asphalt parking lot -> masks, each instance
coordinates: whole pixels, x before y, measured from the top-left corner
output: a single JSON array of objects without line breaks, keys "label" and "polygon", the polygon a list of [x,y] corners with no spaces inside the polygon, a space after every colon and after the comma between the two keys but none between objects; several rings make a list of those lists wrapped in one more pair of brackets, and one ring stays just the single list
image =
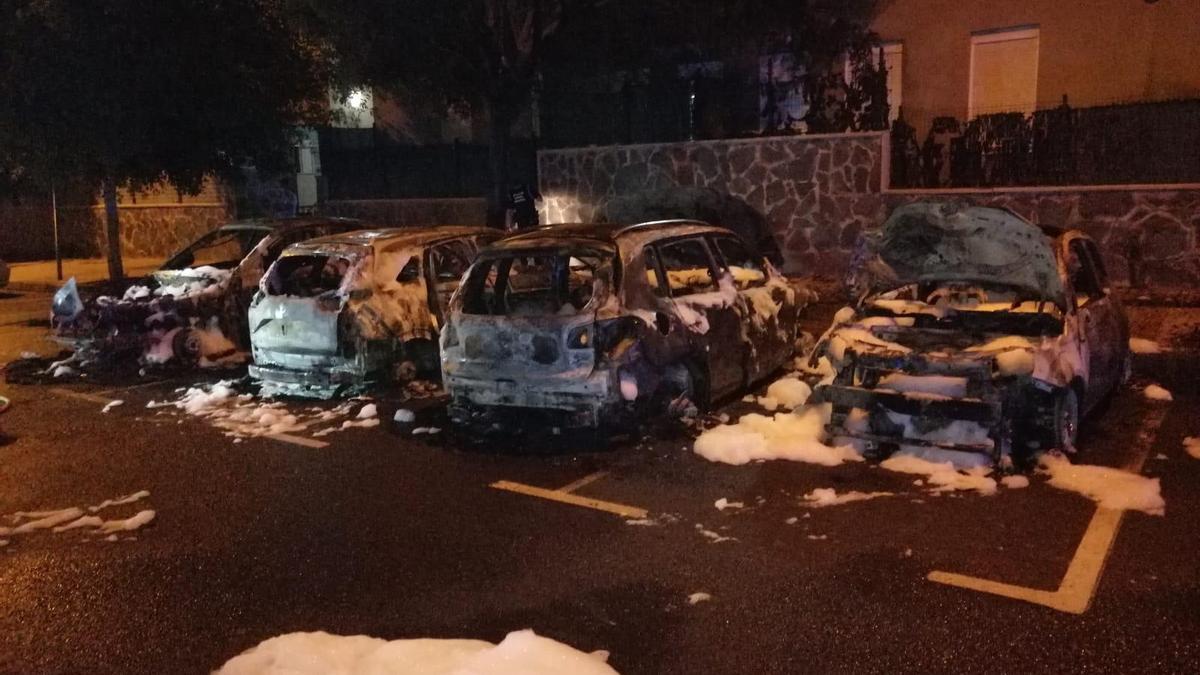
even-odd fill
[{"label": "asphalt parking lot", "polygon": [[[203,673],[270,636],[303,629],[387,637],[469,637],[494,640],[525,627],[585,650],[605,649],[621,673],[962,672],[1195,672],[1200,669],[1200,462],[1183,451],[1183,437],[1200,435],[1197,351],[1187,336],[1196,310],[1134,307],[1134,335],[1158,339],[1172,351],[1137,357],[1135,387],[1122,392],[1090,423],[1081,440],[1081,462],[1139,470],[1161,480],[1166,516],[1104,511],[1084,497],[1052,488],[1035,475],[1029,488],[935,495],[908,476],[860,462],[832,468],[776,461],[737,467],[706,462],[691,452],[691,431],[671,422],[648,423],[637,437],[594,448],[589,439],[548,435],[480,440],[461,437],[446,423],[437,398],[378,397],[379,427],[349,429],[315,439],[301,434],[233,442],[204,419],[147,403],[173,399],[195,379],[7,385],[14,407],[0,419],[0,514],[89,504],[146,489],[151,495],[120,514],[154,508],[154,524],[111,541],[74,531],[27,534],[0,548],[0,671],[15,673]],[[825,487],[893,495],[824,509],[805,506],[801,495]],[[23,340],[39,327],[23,314],[41,298],[0,298],[0,331],[10,324]],[[1137,389],[1153,381],[1174,392],[1173,403],[1149,402]],[[399,406],[417,410],[412,426],[391,422]],[[816,331],[836,307],[823,306],[808,319]],[[721,409],[732,416],[755,408],[736,400]],[[442,433],[413,435],[413,427],[439,427]],[[720,511],[717,499],[743,504]]]}]

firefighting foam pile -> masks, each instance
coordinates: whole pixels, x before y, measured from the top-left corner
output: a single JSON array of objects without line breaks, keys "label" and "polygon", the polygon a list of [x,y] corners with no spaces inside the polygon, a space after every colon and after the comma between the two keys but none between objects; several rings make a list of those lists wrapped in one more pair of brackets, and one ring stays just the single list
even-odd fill
[{"label": "firefighting foam pile", "polygon": [[1136,354],[1158,354],[1165,350],[1156,342],[1148,339],[1132,337],[1129,340],[1129,347],[1130,351]]},{"label": "firefighting foam pile", "polygon": [[1161,496],[1159,479],[1151,478],[1130,472],[1108,467],[1072,464],[1064,457],[1048,454],[1042,456],[1039,463],[1040,471],[1049,475],[1048,484],[1059,489],[1078,493],[1097,502],[1100,507],[1118,510],[1135,510],[1154,515],[1165,515],[1165,502]]},{"label": "firefighting foam pile", "polygon": [[703,432],[695,441],[694,452],[711,461],[739,465],[757,460],[784,459],[828,466],[834,466],[851,461],[863,461],[863,458],[853,446],[830,446],[823,443],[824,427],[830,418],[831,405],[823,404],[814,406],[800,406],[791,412],[777,413],[771,417],[755,413],[743,415],[736,423],[719,425]]},{"label": "firefighting foam pile", "polygon": [[294,434],[307,431],[319,426],[326,426],[311,433],[315,438],[354,427],[365,428],[378,426],[380,422],[375,404],[358,399],[352,399],[330,409],[315,406],[293,411],[282,402],[263,401],[250,394],[239,394],[233,387],[233,381],[228,381],[188,388],[174,401],[149,401],[146,407],[150,409],[175,409],[204,419],[236,440],[281,434]]},{"label": "firefighting foam pile", "polygon": [[52,510],[20,511],[4,516],[9,525],[0,525],[0,546],[7,546],[11,541],[10,537],[29,534],[41,530],[50,530],[56,533],[87,528],[90,534],[105,535],[107,541],[118,541],[118,533],[135,531],[152,522],[156,516],[156,511],[144,508],[128,518],[105,519],[95,514],[112,507],[132,504],[150,496],[149,491],[143,490],[131,494],[105,500],[97,505],[85,508],[73,507]]},{"label": "firefighting foam pile", "polygon": [[951,460],[937,461],[926,456],[899,452],[880,463],[880,467],[890,471],[925,476],[923,482],[928,485],[928,492],[935,494],[952,491],[975,491],[983,495],[994,495],[997,490],[997,481],[989,476],[992,468],[984,466],[975,466],[963,469],[956,466]]},{"label": "firefighting foam pile", "polygon": [[231,659],[217,671],[215,675],[325,675],[333,672],[342,675],[604,675],[614,675],[618,672],[606,664],[608,652],[585,653],[562,643],[537,635],[531,630],[510,632],[499,644],[467,639],[405,639],[389,641],[362,635],[340,636],[322,632],[292,633],[272,638]]}]

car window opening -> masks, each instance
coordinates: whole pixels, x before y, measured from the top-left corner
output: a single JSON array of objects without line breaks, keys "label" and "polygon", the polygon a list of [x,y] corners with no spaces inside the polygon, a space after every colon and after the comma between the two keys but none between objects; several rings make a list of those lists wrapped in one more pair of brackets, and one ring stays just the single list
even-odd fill
[{"label": "car window opening", "polygon": [[340,256],[312,255],[295,255],[281,258],[274,266],[266,284],[267,294],[275,296],[314,297],[336,291],[342,286],[344,278],[352,265],[350,259]]},{"label": "car window opening", "polygon": [[464,300],[464,311],[469,314],[482,314],[504,316],[571,316],[579,313],[592,301],[595,291],[595,283],[605,267],[611,267],[610,257],[593,252],[578,252],[574,254],[552,254],[516,255],[483,261],[473,269]]}]

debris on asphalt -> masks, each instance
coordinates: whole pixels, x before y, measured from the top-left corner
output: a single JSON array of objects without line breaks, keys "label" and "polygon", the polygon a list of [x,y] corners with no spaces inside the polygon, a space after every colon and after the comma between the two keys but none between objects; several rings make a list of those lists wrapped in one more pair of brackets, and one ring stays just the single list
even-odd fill
[{"label": "debris on asphalt", "polygon": [[435,427],[419,427],[412,430],[412,435],[419,435],[423,434],[430,435],[434,435],[440,433],[442,429]]},{"label": "debris on asphalt", "polygon": [[563,672],[578,675],[616,675],[617,671],[607,664],[608,653],[604,651],[585,653],[526,629],[509,633],[497,646],[482,640],[460,639],[402,639],[390,641],[361,635],[343,636],[321,632],[291,633],[271,638],[231,659],[216,671],[214,675],[271,675],[285,671],[291,675],[323,675],[327,673],[341,673],[345,675],[383,675],[420,672],[431,675],[459,673],[486,673],[490,675],[556,675]]},{"label": "debris on asphalt", "polygon": [[698,533],[709,540],[709,543],[714,544],[729,541],[739,541],[736,537],[725,536],[712,530],[707,529],[700,523],[696,523],[695,528]]},{"label": "debris on asphalt", "polygon": [[415,421],[416,417],[415,413],[411,410],[402,408],[397,410],[394,415],[393,420],[398,423],[411,423]]},{"label": "debris on asphalt", "polygon": [[868,493],[859,491],[852,491],[838,494],[834,488],[817,488],[803,496],[806,506],[817,508],[838,505],[884,497],[895,496],[892,492],[881,491]]},{"label": "debris on asphalt", "polygon": [[105,405],[101,410],[101,413],[105,414],[109,412],[114,408],[120,406],[124,404],[124,400],[113,400]]},{"label": "debris on asphalt", "polygon": [[723,497],[714,502],[714,507],[720,511],[732,508],[733,509],[740,509],[745,507],[744,502],[732,502]]},{"label": "debris on asphalt", "polygon": [[702,602],[710,601],[712,597],[711,594],[704,592],[696,592],[688,595],[688,601],[690,605],[695,605]]},{"label": "debris on asphalt", "polygon": [[1161,495],[1159,479],[1109,467],[1073,464],[1065,457],[1045,453],[1039,460],[1039,469],[1050,476],[1047,484],[1060,489],[1078,493],[1098,503],[1100,507],[1118,510],[1136,510],[1152,515],[1165,515],[1165,502]]},{"label": "debris on asphalt", "polygon": [[1143,394],[1147,399],[1159,401],[1164,401],[1168,402],[1173,401],[1173,396],[1170,391],[1156,384],[1150,384],[1143,390]]}]

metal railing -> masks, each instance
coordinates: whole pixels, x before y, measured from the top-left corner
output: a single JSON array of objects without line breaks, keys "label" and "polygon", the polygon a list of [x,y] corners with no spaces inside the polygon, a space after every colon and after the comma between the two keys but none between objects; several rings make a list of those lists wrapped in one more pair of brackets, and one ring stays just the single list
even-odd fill
[{"label": "metal railing", "polygon": [[891,188],[943,188],[1180,183],[1200,182],[1200,100],[1148,102],[1074,108],[1065,101],[1058,107],[1039,110],[1028,116],[1018,112],[982,115],[964,124],[953,117],[936,117],[924,140],[919,142],[915,130],[901,119],[892,126]]}]

